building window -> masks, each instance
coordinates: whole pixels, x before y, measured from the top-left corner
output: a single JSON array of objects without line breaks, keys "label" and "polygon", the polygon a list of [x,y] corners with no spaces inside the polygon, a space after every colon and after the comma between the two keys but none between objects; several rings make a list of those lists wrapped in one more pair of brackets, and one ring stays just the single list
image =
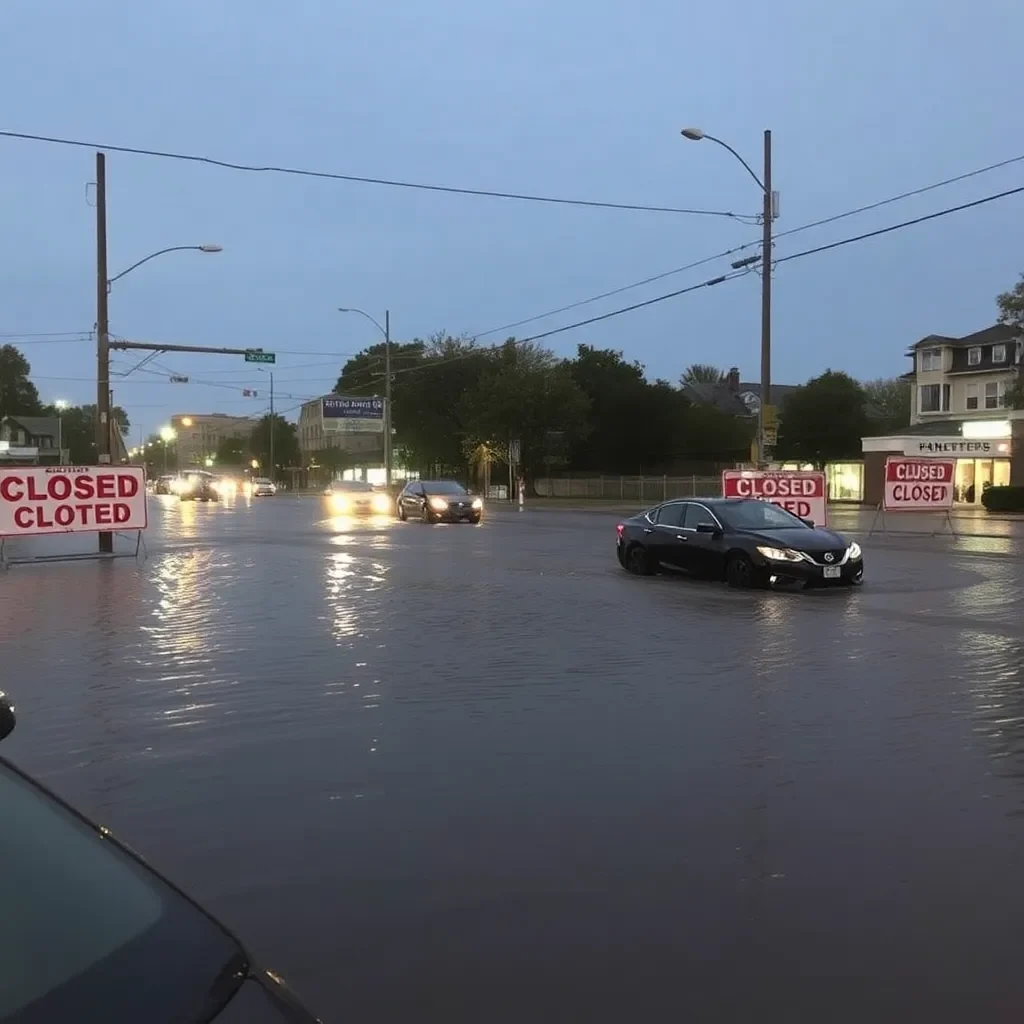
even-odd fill
[{"label": "building window", "polygon": [[919,399],[919,412],[926,413],[945,412],[949,411],[949,404],[950,386],[946,384],[920,385],[918,389]]},{"label": "building window", "polygon": [[993,410],[1002,407],[1003,401],[1002,386],[1001,382],[987,382],[985,386],[984,401],[986,410]]},{"label": "building window", "polygon": [[864,465],[860,462],[855,463],[828,463],[825,468],[829,501],[863,501],[863,483]]},{"label": "building window", "polygon": [[923,372],[942,370],[942,352],[940,348],[922,349],[919,358],[919,370]]},{"label": "building window", "polygon": [[992,363],[1002,363],[1006,361],[1006,344],[1001,344],[992,346]]},{"label": "building window", "polygon": [[972,347],[968,349],[968,366],[976,366],[980,364],[982,351],[980,347]]},{"label": "building window", "polygon": [[969,411],[978,409],[979,405],[978,384],[968,384],[966,388],[965,409]]}]

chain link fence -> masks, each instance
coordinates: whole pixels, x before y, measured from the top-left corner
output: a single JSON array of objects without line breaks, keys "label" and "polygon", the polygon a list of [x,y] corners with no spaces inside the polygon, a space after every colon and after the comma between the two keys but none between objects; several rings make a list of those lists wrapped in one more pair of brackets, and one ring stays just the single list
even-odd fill
[{"label": "chain link fence", "polygon": [[602,476],[582,478],[538,478],[533,482],[539,497],[602,500],[612,501],[657,502],[672,498],[709,497],[720,497],[722,492],[721,476],[702,476],[696,475],[674,476]]}]

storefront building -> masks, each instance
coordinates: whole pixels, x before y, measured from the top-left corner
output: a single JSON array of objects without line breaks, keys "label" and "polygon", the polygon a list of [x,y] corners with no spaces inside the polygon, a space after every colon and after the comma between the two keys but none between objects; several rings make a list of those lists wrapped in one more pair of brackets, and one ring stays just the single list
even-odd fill
[{"label": "storefront building", "polygon": [[982,495],[990,486],[1024,485],[1024,412],[1007,412],[1005,419],[949,421],[912,427],[898,436],[863,438],[864,470],[864,503],[871,505],[881,504],[884,487],[884,468],[887,457],[891,455],[955,459],[954,500],[960,506],[981,506]]},{"label": "storefront building", "polygon": [[[864,477],[864,463],[859,460],[840,463],[828,463],[824,468],[826,479],[826,493],[828,502],[853,502],[858,503],[863,501]],[[811,471],[819,468],[810,463],[786,462],[773,467],[785,471]]]}]

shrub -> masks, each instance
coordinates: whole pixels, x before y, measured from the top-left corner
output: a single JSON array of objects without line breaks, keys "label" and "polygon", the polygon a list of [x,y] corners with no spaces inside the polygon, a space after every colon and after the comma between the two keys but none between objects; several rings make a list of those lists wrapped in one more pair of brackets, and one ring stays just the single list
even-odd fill
[{"label": "shrub", "polygon": [[982,503],[988,511],[1019,512],[1024,512],[1024,486],[994,486],[982,491]]}]

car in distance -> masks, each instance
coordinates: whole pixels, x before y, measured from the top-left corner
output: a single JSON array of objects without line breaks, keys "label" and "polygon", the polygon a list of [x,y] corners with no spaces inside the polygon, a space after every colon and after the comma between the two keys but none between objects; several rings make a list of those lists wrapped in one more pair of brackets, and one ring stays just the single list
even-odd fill
[{"label": "car in distance", "polygon": [[625,570],[646,576],[665,568],[699,576],[727,581],[733,587],[858,585],[863,581],[863,555],[859,544],[793,515],[775,504],[756,499],[697,499],[669,501],[617,524],[617,558]]},{"label": "car in distance", "polygon": [[253,497],[270,496],[274,496],[277,490],[276,486],[269,478],[263,477],[257,477],[252,481],[250,493]]},{"label": "car in distance", "polygon": [[479,523],[483,513],[483,502],[481,498],[474,496],[456,481],[411,481],[404,487],[397,500],[398,518],[404,522],[410,517],[420,518],[426,523],[449,522],[464,522]]},{"label": "car in distance", "polygon": [[391,501],[387,493],[378,490],[369,483],[361,481],[335,481],[324,490],[329,505],[334,514],[345,515],[370,514],[387,515],[392,509]]},{"label": "car in distance", "polygon": [[167,474],[156,478],[153,487],[153,493],[157,495],[170,495],[172,492],[172,484],[174,479],[173,475]]},{"label": "car in distance", "polygon": [[[16,1024],[77,1024],[91,1019],[109,1024],[236,1024],[317,1024],[317,1018],[304,1008],[277,975],[258,966],[242,943],[224,926],[119,841],[107,829],[88,820],[11,763],[0,756],[0,819],[3,823],[2,858],[4,891],[0,941],[6,955],[0,965],[0,1021]],[[11,703],[0,692],[0,741],[12,731],[16,721]]]},{"label": "car in distance", "polygon": [[179,476],[174,485],[174,489],[178,494],[181,501],[191,500],[202,501],[217,501],[220,497],[216,479],[213,474],[201,471],[187,471]]}]

